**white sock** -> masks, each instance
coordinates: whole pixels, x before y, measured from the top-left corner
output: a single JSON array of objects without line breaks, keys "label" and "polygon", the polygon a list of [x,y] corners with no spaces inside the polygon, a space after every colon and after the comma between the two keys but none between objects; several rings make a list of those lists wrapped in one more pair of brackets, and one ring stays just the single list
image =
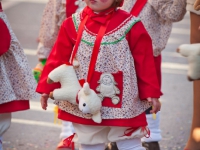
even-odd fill
[{"label": "white sock", "polygon": [[116,143],[119,150],[147,150],[143,147],[142,146],[141,139],[139,138],[132,138],[134,139],[129,139],[118,141]]},{"label": "white sock", "polygon": [[146,115],[149,131],[150,129],[150,136],[151,137],[147,138],[146,137],[142,138],[143,143],[144,142],[158,142],[162,139],[160,127],[160,113],[159,111],[156,115],[156,119],[153,119],[153,115],[152,114],[148,114]]},{"label": "white sock", "polygon": [[60,135],[60,139],[64,139],[69,137],[70,136],[74,134],[74,128],[72,124],[72,122],[64,121],[62,121],[62,129]]},{"label": "white sock", "polygon": [[105,144],[104,143],[102,144],[90,145],[80,144],[79,150],[104,150],[105,148]]}]

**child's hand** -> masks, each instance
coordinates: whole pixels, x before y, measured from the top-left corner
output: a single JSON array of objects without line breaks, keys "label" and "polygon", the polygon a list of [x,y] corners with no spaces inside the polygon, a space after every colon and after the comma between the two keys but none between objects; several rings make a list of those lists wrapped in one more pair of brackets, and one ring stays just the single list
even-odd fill
[{"label": "child's hand", "polygon": [[42,109],[46,110],[48,105],[47,104],[47,103],[49,96],[48,94],[42,94],[40,100]]},{"label": "child's hand", "polygon": [[152,104],[152,110],[149,112],[154,113],[158,113],[156,112],[160,111],[161,107],[161,105],[160,101],[156,98],[149,98],[151,97],[147,98],[148,102],[151,102]]}]

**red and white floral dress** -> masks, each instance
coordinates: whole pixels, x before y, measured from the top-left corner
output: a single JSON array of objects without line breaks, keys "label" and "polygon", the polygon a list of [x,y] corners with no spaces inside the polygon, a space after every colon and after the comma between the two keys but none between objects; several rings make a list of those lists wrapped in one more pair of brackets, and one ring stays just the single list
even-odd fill
[{"label": "red and white floral dress", "polygon": [[79,109],[77,105],[74,105],[66,101],[55,101],[55,104],[58,105],[61,110],[58,115],[60,119],[82,124],[89,125],[112,126],[135,127],[147,126],[144,110],[149,109],[150,105],[145,99],[148,97],[160,97],[162,93],[161,93],[156,75],[155,66],[153,56],[152,45],[151,40],[140,20],[120,9],[116,10],[112,9],[99,14],[94,13],[89,7],[86,7],[83,12],[74,14],[63,23],[61,27],[57,41],[49,57],[46,65],[44,69],[39,83],[37,88],[37,92],[42,93],[48,93],[61,86],[58,84],[49,85],[45,82],[50,71],[59,66],[70,59],[76,40],[78,28],[82,20],[88,15],[88,19],[85,25],[83,33],[76,56],[76,58],[80,64],[79,68],[75,69],[78,79],[86,79],[88,74],[88,70],[94,43],[98,33],[100,26],[110,20],[110,21],[105,34],[102,39],[97,59],[95,63],[95,69],[89,86],[98,93],[95,89],[99,86],[98,82],[102,73],[107,73],[113,76],[117,84],[117,88],[120,90],[120,94],[116,95],[120,98],[120,102],[116,105],[113,104],[110,98],[105,98],[102,103],[101,113],[102,123],[98,124],[92,121],[90,114],[83,114]]},{"label": "red and white floral dress", "polygon": [[26,57],[20,44],[12,30],[10,25],[7,19],[6,15],[3,11],[1,7],[1,1],[0,4],[0,57],[0,113],[7,113],[29,109],[29,101],[27,100],[34,98],[36,93],[35,92],[36,84],[32,74]]}]

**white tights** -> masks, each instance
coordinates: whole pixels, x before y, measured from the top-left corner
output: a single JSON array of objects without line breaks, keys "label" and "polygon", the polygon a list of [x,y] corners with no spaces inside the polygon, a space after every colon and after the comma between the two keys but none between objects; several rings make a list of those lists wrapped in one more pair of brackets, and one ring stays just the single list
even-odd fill
[{"label": "white tights", "polygon": [[62,140],[69,137],[69,136],[73,135],[75,131],[74,130],[74,126],[73,128],[72,122],[64,121],[62,121],[62,129],[60,135],[60,139],[62,139]]},{"label": "white tights", "polygon": [[80,144],[79,150],[105,150],[105,144],[104,143],[102,144],[90,145]]},{"label": "white tights", "polygon": [[133,139],[129,139],[123,140],[116,142],[117,146],[119,150],[147,150],[143,147],[142,146],[141,139],[139,138],[135,138]]},{"label": "white tights", "polygon": [[[129,139],[123,140],[116,142],[117,144],[118,149],[121,150],[146,150],[143,146],[142,148],[141,139],[139,138],[135,138],[133,139]],[[88,145],[80,144],[80,146],[79,150],[104,150],[105,148],[105,144],[103,143],[104,144]]]}]

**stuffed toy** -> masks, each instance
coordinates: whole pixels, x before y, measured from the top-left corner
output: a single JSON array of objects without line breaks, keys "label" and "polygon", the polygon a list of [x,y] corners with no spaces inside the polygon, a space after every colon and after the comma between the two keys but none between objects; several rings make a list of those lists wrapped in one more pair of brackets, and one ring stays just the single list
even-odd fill
[{"label": "stuffed toy", "polygon": [[196,10],[200,10],[200,0],[196,0],[194,4],[194,9]]},{"label": "stuffed toy", "polygon": [[[86,81],[82,87],[77,77],[73,66],[69,64],[64,64],[60,66],[51,71],[48,76],[47,83],[51,84],[52,83],[56,82],[60,82],[61,86],[61,88],[57,89],[50,93],[49,97],[52,99],[59,100],[65,100],[75,105],[79,105],[79,109],[84,113],[88,113],[92,114],[92,118],[94,122],[99,123],[102,121],[101,116],[100,110],[102,106],[102,102],[101,100],[95,92],[94,90],[90,89],[89,85]],[[77,93],[78,95],[78,101],[77,98]],[[78,65],[76,62],[76,66]]]},{"label": "stuffed toy", "polygon": [[199,43],[197,44],[186,44],[180,45],[177,51],[183,56],[188,58],[189,66],[187,76],[188,74],[188,79],[189,81],[200,80],[200,45]]},{"label": "stuffed toy", "polygon": [[102,102],[101,100],[95,92],[91,89],[90,88],[88,83],[86,83],[88,82],[84,83],[83,88],[78,92],[79,108],[83,113],[88,113],[92,114],[92,120],[97,123],[101,123],[102,121],[101,114],[100,110],[102,106]]},{"label": "stuffed toy", "polygon": [[51,91],[49,97],[56,100],[66,100],[71,103],[77,105],[76,98],[77,94],[80,90],[82,88],[78,80],[73,66],[72,65],[64,64],[56,68],[52,71],[50,72],[48,76],[47,83],[51,84],[52,83],[56,82],[60,82],[62,88],[56,89],[52,92]]},{"label": "stuffed toy", "polygon": [[97,95],[101,98],[102,101],[104,98],[104,97],[108,97],[111,98],[113,104],[115,104],[115,105],[119,103],[120,99],[117,95],[118,94],[120,94],[120,90],[117,88],[116,84],[117,84],[112,75],[107,73],[103,73],[100,77],[100,80],[98,81],[99,85],[97,86],[96,91],[101,92]]}]

